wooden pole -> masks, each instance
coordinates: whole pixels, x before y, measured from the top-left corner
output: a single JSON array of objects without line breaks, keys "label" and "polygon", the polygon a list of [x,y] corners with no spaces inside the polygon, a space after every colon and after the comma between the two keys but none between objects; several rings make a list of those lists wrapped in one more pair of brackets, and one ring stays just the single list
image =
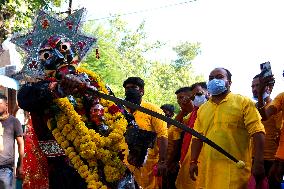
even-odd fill
[{"label": "wooden pole", "polygon": [[68,14],[70,15],[72,12],[72,0],[69,0]]},{"label": "wooden pole", "polygon": [[8,88],[8,111],[10,114],[15,116],[17,105],[16,97],[17,93],[16,90]]}]

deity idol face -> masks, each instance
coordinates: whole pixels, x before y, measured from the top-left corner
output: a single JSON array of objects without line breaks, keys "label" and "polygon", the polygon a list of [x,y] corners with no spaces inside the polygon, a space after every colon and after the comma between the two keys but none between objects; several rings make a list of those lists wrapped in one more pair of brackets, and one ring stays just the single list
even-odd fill
[{"label": "deity idol face", "polygon": [[41,44],[40,49],[38,54],[40,62],[44,69],[47,76],[54,76],[58,79],[61,79],[64,75],[69,74],[75,73],[76,67],[78,64],[80,60],[77,52],[75,47],[70,40],[60,36],[52,36]]},{"label": "deity idol face", "polygon": [[101,125],[103,120],[104,112],[104,108],[103,106],[99,104],[96,104],[92,106],[90,110],[90,120],[96,124],[97,125]]}]

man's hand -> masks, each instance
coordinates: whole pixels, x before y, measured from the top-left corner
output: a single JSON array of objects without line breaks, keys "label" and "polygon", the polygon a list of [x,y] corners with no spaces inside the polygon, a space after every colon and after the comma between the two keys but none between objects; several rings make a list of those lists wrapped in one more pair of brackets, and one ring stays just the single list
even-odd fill
[{"label": "man's hand", "polygon": [[274,85],[272,83],[276,82],[275,81],[274,75],[269,76],[265,77],[263,77],[260,73],[259,78],[258,93],[262,96],[265,91],[266,87],[270,85]]},{"label": "man's hand", "polygon": [[22,166],[18,166],[16,169],[16,177],[17,179],[21,179],[22,180],[24,176],[23,167]]},{"label": "man's hand", "polygon": [[66,95],[74,94],[79,92],[79,91],[81,92],[86,89],[86,83],[83,82],[77,77],[74,75],[70,74],[68,75],[67,75],[62,79],[60,83],[60,87]]},{"label": "man's hand", "polygon": [[194,176],[198,176],[198,165],[195,163],[191,163],[190,166],[189,170],[190,178],[194,181],[196,181],[196,177]]}]

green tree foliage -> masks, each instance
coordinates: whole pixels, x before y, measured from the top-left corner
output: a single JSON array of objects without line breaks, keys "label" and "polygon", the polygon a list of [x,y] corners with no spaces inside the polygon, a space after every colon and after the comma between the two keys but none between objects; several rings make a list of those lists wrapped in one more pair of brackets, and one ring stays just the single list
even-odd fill
[{"label": "green tree foliage", "polygon": [[[143,22],[134,30],[127,29],[127,23],[118,17],[108,21],[108,24],[100,25],[91,22],[85,27],[86,32],[91,33],[98,37],[98,43],[100,55],[100,59],[96,58],[96,51],[91,52],[85,61],[84,65],[88,68],[94,71],[100,75],[106,83],[110,85],[115,94],[120,97],[124,97],[124,91],[122,85],[123,81],[128,77],[133,76],[138,76],[145,80],[146,85],[144,99],[159,105],[166,103],[171,103],[177,106],[174,92],[179,88],[184,86],[188,86],[197,81],[201,81],[203,77],[195,75],[191,65],[192,60],[200,53],[200,44],[187,42],[182,43],[173,48],[177,55],[177,59],[167,62],[150,61],[145,55],[155,49],[161,48],[164,44],[158,41],[151,43],[147,42],[147,36],[144,30],[145,23]],[[30,28],[35,12],[39,9],[43,9],[52,11],[52,7],[59,7],[61,3],[68,1],[66,0],[0,0],[0,44],[6,38],[8,33]]]},{"label": "green tree foliage", "polygon": [[[204,81],[203,77],[195,74],[191,64],[193,59],[197,56],[200,51],[200,43],[193,43],[185,42],[181,43],[172,49],[177,53],[177,59],[172,61],[171,63],[166,63],[156,62],[152,63],[151,70],[151,75],[149,78],[149,80],[153,81],[149,87],[150,92],[156,86],[158,86],[158,95],[151,93],[149,96],[150,101],[154,102],[157,104],[161,105],[165,103],[169,103],[174,104],[177,109],[178,107],[176,102],[176,98],[175,91],[181,87],[189,86],[196,82],[200,81]],[[180,62],[184,63],[181,66]]]},{"label": "green tree foliage", "polygon": [[108,25],[100,25],[96,26],[93,22],[86,27],[86,31],[89,32],[98,37],[98,44],[100,55],[100,59],[96,59],[96,51],[91,52],[84,62],[84,66],[100,75],[118,97],[124,97],[124,91],[122,85],[123,81],[128,77],[133,76],[138,76],[145,80],[145,92],[144,99],[158,105],[169,103],[175,104],[177,108],[175,91],[180,87],[189,86],[195,82],[203,80],[203,77],[195,75],[191,65],[192,60],[197,56],[200,51],[200,43],[190,43],[188,42],[182,43],[173,48],[177,55],[177,60],[175,60],[163,63],[146,59],[145,55],[155,49],[162,47],[162,43],[158,41],[153,43],[146,42],[146,34],[144,31],[144,22],[140,24],[136,30],[134,31],[127,29],[127,23],[118,18],[116,18],[112,20],[111,19]]},{"label": "green tree foliage", "polygon": [[191,62],[200,52],[200,43],[191,43],[187,41],[180,44],[173,48],[173,50],[177,53],[178,57],[178,59],[173,62],[175,62],[175,66],[178,67],[190,66]]},{"label": "green tree foliage", "polygon": [[65,0],[28,0],[30,1],[24,0],[0,0],[0,44],[5,40],[8,34],[26,29],[31,27],[32,21],[34,17],[36,12],[40,9],[50,10],[55,6],[59,7],[60,6],[62,2],[67,1]]}]

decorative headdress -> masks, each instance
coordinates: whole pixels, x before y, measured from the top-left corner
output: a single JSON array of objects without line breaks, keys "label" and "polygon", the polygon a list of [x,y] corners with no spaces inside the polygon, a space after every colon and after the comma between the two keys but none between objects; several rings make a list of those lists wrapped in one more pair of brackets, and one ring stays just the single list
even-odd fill
[{"label": "decorative headdress", "polygon": [[48,14],[43,11],[39,11],[36,21],[35,21],[33,30],[27,34],[23,35],[14,36],[11,41],[23,49],[24,49],[27,54],[27,57],[24,63],[23,72],[26,76],[41,78],[44,76],[44,68],[39,58],[40,58],[39,53],[42,48],[46,48],[46,43],[53,49],[61,39],[68,40],[69,42],[75,49],[76,56],[78,56],[78,60],[71,63],[74,64],[78,64],[81,59],[86,55],[87,51],[89,51],[96,42],[95,38],[91,37],[81,34],[80,29],[81,24],[85,10],[86,9],[82,8],[65,18],[66,19],[61,20]]}]

